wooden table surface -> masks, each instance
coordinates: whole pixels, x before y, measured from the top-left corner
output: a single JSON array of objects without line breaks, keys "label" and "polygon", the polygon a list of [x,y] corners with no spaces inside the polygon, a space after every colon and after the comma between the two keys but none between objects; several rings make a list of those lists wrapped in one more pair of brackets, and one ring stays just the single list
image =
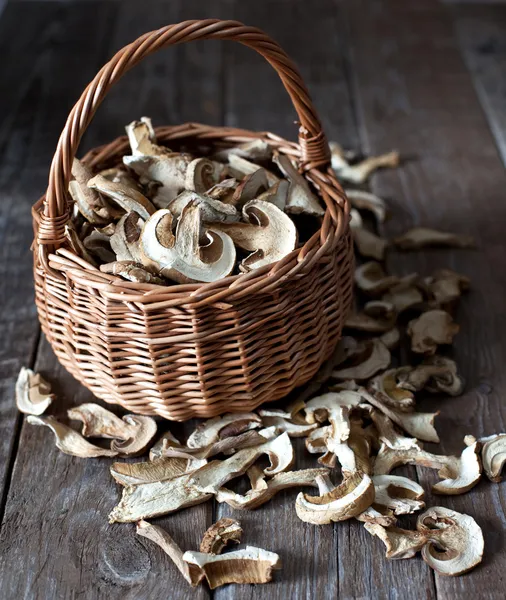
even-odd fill
[{"label": "wooden table surface", "polygon": [[[157,521],[185,548],[195,548],[203,531],[216,519],[229,513],[242,519],[247,543],[279,552],[284,567],[267,586],[227,586],[211,593],[204,587],[192,591],[163,553],[149,542],[136,536],[134,525],[108,525],[106,517],[120,495],[108,472],[109,461],[73,459],[56,450],[48,430],[27,425],[14,407],[13,384],[22,364],[45,374],[58,392],[57,411],[93,398],[60,367],[40,332],[33,300],[30,207],[45,190],[49,163],[69,108],[98,69],[118,48],[150,29],[189,18],[211,17],[234,18],[264,29],[282,44],[300,67],[320,113],[329,138],[369,154],[397,148],[405,159],[400,169],[375,175],[371,188],[388,199],[397,217],[384,227],[390,236],[418,223],[475,235],[480,248],[475,251],[439,251],[391,256],[387,267],[400,274],[448,266],[471,277],[473,290],[463,299],[456,318],[462,327],[453,351],[468,384],[463,397],[424,402],[424,409],[440,408],[441,452],[459,452],[465,434],[483,435],[505,430],[506,366],[506,171],[506,5],[441,4],[433,0],[152,0],[57,2],[29,2],[9,1],[0,19],[0,387],[0,498],[1,526],[0,599],[87,599],[278,598],[365,598],[382,599],[463,598],[494,599],[505,598],[506,483],[495,485],[484,480],[466,496],[432,498],[429,491],[436,474],[426,469],[404,469],[428,490],[427,505],[440,504],[474,515],[484,532],[486,552],[482,566],[460,579],[436,576],[421,559],[386,561],[382,544],[354,520],[320,528],[300,522],[294,512],[295,491],[285,492],[255,512],[233,513],[227,506],[207,503]],[[100,109],[82,146],[87,148],[121,135],[125,124],[146,113],[159,125],[195,121],[272,131],[295,138],[295,114],[274,72],[253,52],[232,43],[202,42],[163,51],[131,71]],[[301,450],[298,467],[310,466],[314,462]],[[193,425],[174,426],[179,436]]]}]

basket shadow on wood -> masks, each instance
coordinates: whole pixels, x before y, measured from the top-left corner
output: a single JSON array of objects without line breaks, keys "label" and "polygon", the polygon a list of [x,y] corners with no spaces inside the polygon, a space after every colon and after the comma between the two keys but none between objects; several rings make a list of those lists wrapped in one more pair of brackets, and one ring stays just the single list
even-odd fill
[{"label": "basket shadow on wood", "polygon": [[[274,41],[258,30],[232,21],[207,20],[182,22],[145,35],[118,52],[89,85],[70,114],[53,159],[47,193],[33,208],[35,234],[34,271],[37,307],[42,328],[62,364],[98,397],[137,413],[158,415],[173,420],[215,416],[226,412],[251,410],[264,402],[278,400],[310,379],[330,354],[338,340],[352,299],[353,250],[349,230],[349,204],[329,165],[329,149],[308,94],[295,66]],[[298,145],[270,133],[192,124],[157,129],[157,138],[165,145],[204,142],[212,147],[231,146],[259,136],[280,152],[292,156],[327,208],[320,230],[302,246],[277,263],[209,284],[176,285],[167,287],[133,283],[103,273],[73,253],[66,244],[65,229],[72,203],[67,191],[71,165],[81,138],[107,91],[130,67],[161,47],[205,37],[236,40],[257,50],[275,67],[293,101],[301,122]],[[90,152],[83,160],[97,171],[118,162],[129,146],[125,136]]]}]

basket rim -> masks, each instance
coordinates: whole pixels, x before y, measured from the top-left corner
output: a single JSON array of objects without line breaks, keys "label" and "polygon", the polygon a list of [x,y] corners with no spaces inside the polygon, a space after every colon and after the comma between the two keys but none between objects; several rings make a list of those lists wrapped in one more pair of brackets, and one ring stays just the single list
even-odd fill
[{"label": "basket rim", "polygon": [[[324,172],[318,166],[301,171],[302,175],[313,185],[319,198],[326,206],[325,214],[317,231],[301,248],[297,248],[282,259],[249,272],[228,276],[215,282],[162,285],[129,282],[116,275],[104,273],[77,255],[69,247],[62,247],[47,256],[47,263],[35,255],[36,265],[50,271],[59,279],[64,275],[76,283],[99,291],[111,299],[150,305],[152,309],[161,309],[188,303],[195,305],[226,303],[228,297],[232,296],[236,299],[255,292],[274,293],[280,283],[301,275],[335,249],[342,238],[348,234],[350,203],[330,167]],[[173,140],[195,139],[199,141],[222,141],[224,147],[230,147],[254,138],[262,139],[278,151],[300,161],[301,153],[300,145],[267,131],[254,131],[229,127],[211,126],[193,122],[180,125],[155,127],[157,138],[162,142]],[[81,160],[93,168],[111,161],[128,147],[128,138],[124,134],[108,143],[94,148],[87,152]],[[33,206],[32,212],[35,240],[45,197],[45,193]],[[73,203],[72,199],[68,196],[69,209]]]}]

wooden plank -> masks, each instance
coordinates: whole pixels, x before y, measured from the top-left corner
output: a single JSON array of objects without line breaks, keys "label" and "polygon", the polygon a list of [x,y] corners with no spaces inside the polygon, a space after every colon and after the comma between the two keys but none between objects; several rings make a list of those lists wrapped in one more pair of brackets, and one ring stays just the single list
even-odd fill
[{"label": "wooden plank", "polygon": [[[389,261],[392,270],[398,273],[419,272],[426,275],[436,268],[447,266],[472,277],[472,291],[463,300],[457,314],[462,330],[452,351],[468,383],[463,397],[448,399],[428,399],[421,404],[424,410],[440,408],[439,428],[442,440],[439,452],[461,452],[463,436],[470,433],[480,436],[504,430],[506,413],[503,401],[506,383],[504,368],[506,349],[500,341],[504,336],[504,321],[501,317],[506,288],[502,259],[505,249],[502,221],[505,173],[467,71],[457,48],[450,21],[438,3],[399,2],[380,0],[370,11],[370,4],[361,0],[345,4],[349,25],[352,65],[360,115],[361,134],[366,148],[374,153],[396,148],[408,159],[401,169],[378,176],[373,181],[374,190],[390,199],[396,218],[388,226],[389,234],[398,234],[407,227],[421,224],[475,235],[479,246],[477,251],[434,251],[404,255],[393,254]],[[449,506],[474,516],[484,531],[486,550],[484,564],[465,577],[457,578],[436,577],[437,595],[446,598],[468,597],[503,598],[501,584],[504,567],[500,537],[504,528],[505,484],[495,485],[483,482],[468,494],[451,498],[427,496],[427,504]],[[433,473],[421,468],[419,474],[427,491],[434,480]]]},{"label": "wooden plank", "polygon": [[506,164],[506,114],[504,110],[504,99],[506,95],[506,46],[505,39],[506,17],[506,6],[492,5],[494,6],[457,6],[453,8],[452,13],[455,30],[468,68],[472,74],[475,88],[490,125],[504,163]]},{"label": "wooden plank", "polygon": [[[0,577],[0,597],[45,597],[74,598],[77,594],[89,598],[107,597],[149,598],[166,596],[170,584],[170,598],[205,598],[210,595],[204,586],[193,592],[164,554],[150,542],[136,538],[134,525],[107,525],[107,515],[119,498],[119,491],[108,473],[109,460],[84,461],[65,456],[55,449],[49,432],[24,424],[21,432],[20,445],[7,502],[0,550],[6,556]],[[178,64],[177,51],[170,49],[157,54],[129,73],[120,83],[100,110],[91,126],[85,145],[89,147],[122,133],[125,124],[144,113],[150,115],[156,123],[174,123],[191,111],[193,119],[204,118],[199,102],[187,98],[184,110],[178,109],[179,93],[174,84],[176,65],[191,79],[195,73],[194,67],[185,68],[185,54]],[[72,7],[70,20],[65,21],[65,48],[79,31],[93,30],[93,23],[102,23],[104,27],[87,38],[87,45],[80,38],[81,62],[87,66],[84,81],[74,82],[74,72],[68,72],[67,84],[80,90],[109,55],[144,32],[179,19],[179,2],[157,2],[151,0],[140,4],[134,1],[123,3],[121,12],[117,14],[109,3],[97,3],[91,11],[88,5]],[[75,404],[93,400],[92,395],[69,376],[58,364],[48,345],[44,342],[35,368],[51,373],[60,399],[55,409],[60,413]],[[197,548],[201,536],[211,521],[212,505],[208,504],[156,521],[167,528],[183,548]],[[47,67],[54,73],[66,73],[66,54],[60,48]],[[200,73],[200,78],[191,83],[198,99],[209,86],[209,76]],[[30,574],[18,578],[14,564],[30,564]],[[170,427],[176,435],[183,437],[194,424]],[[40,471],[52,473],[41,482]],[[26,541],[21,545],[16,543],[21,537]],[[48,85],[54,85],[47,72]]]}]

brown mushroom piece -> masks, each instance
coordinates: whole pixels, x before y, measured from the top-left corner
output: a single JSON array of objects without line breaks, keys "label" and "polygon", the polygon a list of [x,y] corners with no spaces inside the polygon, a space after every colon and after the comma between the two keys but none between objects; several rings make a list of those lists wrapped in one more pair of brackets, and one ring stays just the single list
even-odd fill
[{"label": "brown mushroom piece", "polygon": [[297,497],[295,505],[297,516],[303,521],[317,525],[321,525],[346,520],[363,513],[374,502],[374,486],[371,479],[368,475],[357,472],[345,478],[340,485],[334,486],[327,476],[317,476],[316,481],[319,487],[319,496],[310,496],[301,492]]},{"label": "brown mushroom piece", "polygon": [[452,316],[448,313],[442,310],[431,310],[424,313],[419,317],[409,322],[407,332],[411,339],[411,348],[413,352],[429,355],[435,354],[437,350],[438,345],[447,345],[452,343],[454,336],[458,333],[460,328],[458,324],[454,322]]},{"label": "brown mushroom piece", "polygon": [[137,212],[132,211],[125,214],[118,222],[113,233],[110,238],[110,245],[116,256],[116,261],[132,261],[140,263],[142,259],[141,252],[139,246],[139,241],[145,221],[139,216]]},{"label": "brown mushroom piece", "polygon": [[442,356],[434,355],[426,358],[421,364],[416,367],[404,367],[398,371],[398,387],[415,392],[424,389],[432,393],[439,393],[443,392],[452,396],[457,396],[461,394],[464,387],[464,381],[457,371],[457,365],[452,359]]},{"label": "brown mushroom piece", "polygon": [[132,122],[125,128],[133,155],[138,156],[164,156],[172,152],[167,148],[157,144],[156,136],[151,121],[148,117],[141,117],[140,120]]},{"label": "brown mushroom piece", "polygon": [[490,436],[484,437],[479,440],[482,445],[481,455],[483,463],[483,468],[487,476],[492,482],[499,483],[502,479],[501,472],[505,462],[506,462],[506,433],[501,433],[499,434],[494,434]]},{"label": "brown mushroom piece", "polygon": [[397,368],[388,370],[373,378],[368,385],[368,389],[385,405],[402,412],[409,412],[415,409],[415,399],[413,393],[408,389],[404,389],[398,386],[398,378],[399,374],[404,372],[404,368]]},{"label": "brown mushroom piece", "polygon": [[351,204],[356,209],[363,210],[367,210],[373,213],[378,223],[382,223],[385,221],[386,213],[386,207],[383,199],[372,193],[363,190],[355,189],[345,189],[345,193]]},{"label": "brown mushroom piece", "polygon": [[69,183],[69,191],[79,211],[87,221],[94,225],[101,226],[106,225],[119,216],[119,213],[105,201],[97,191],[88,187],[88,183],[94,176],[92,170],[82,162],[75,158],[72,164],[72,174],[75,179]]},{"label": "brown mushroom piece", "polygon": [[443,247],[466,248],[471,248],[475,246],[474,238],[468,235],[451,233],[423,227],[417,227],[408,231],[404,234],[393,239],[392,242],[398,249],[405,251],[416,250],[428,247]]},{"label": "brown mushroom piece", "polygon": [[379,261],[384,261],[387,245],[387,241],[384,239],[362,227],[352,227],[352,234],[356,249],[361,256]]},{"label": "brown mushroom piece", "polygon": [[266,172],[262,167],[245,176],[236,188],[232,197],[231,203],[241,210],[247,202],[255,199],[269,188]]},{"label": "brown mushroom piece", "polygon": [[262,422],[267,427],[275,427],[276,433],[288,433],[289,437],[305,437],[312,431],[318,427],[317,423],[311,424],[303,424],[295,423],[286,418],[279,416],[262,416]]},{"label": "brown mushroom piece", "polygon": [[65,226],[64,230],[66,238],[72,250],[75,254],[83,259],[91,265],[96,266],[97,264],[95,259],[85,247],[78,234],[72,221],[68,221]]},{"label": "brown mushroom piece", "polygon": [[183,556],[184,561],[202,571],[211,590],[226,584],[233,583],[244,584],[248,583],[253,584],[266,583],[272,580],[272,570],[281,568],[280,558],[277,554],[255,547],[248,546],[244,549],[238,550],[219,555],[190,551],[185,552]]},{"label": "brown mushroom piece", "polygon": [[399,344],[401,336],[400,331],[398,327],[394,327],[383,333],[380,337],[379,335],[379,340],[390,350],[395,349]]},{"label": "brown mushroom piece", "polygon": [[111,247],[110,241],[111,237],[104,233],[103,233],[96,229],[93,229],[90,234],[83,238],[83,246],[90,252],[101,262],[111,262],[115,260],[115,254]]},{"label": "brown mushroom piece", "polygon": [[141,191],[142,187],[139,183],[126,169],[115,167],[112,168],[106,169],[99,172],[99,176],[100,175],[113,182],[122,184],[123,186],[135,188]]},{"label": "brown mushroom piece", "polygon": [[138,455],[144,451],[156,434],[157,428],[156,422],[152,417],[128,414],[120,418],[98,404],[86,403],[68,410],[68,417],[72,420],[78,420],[83,423],[82,434],[86,437],[112,438],[111,449],[118,453],[131,456]]},{"label": "brown mushroom piece", "polygon": [[359,343],[356,352],[344,363],[339,368],[332,371],[332,378],[337,379],[343,379],[366,380],[385,369],[390,365],[391,355],[387,347],[378,339],[364,341]]},{"label": "brown mushroom piece", "polygon": [[274,185],[281,180],[279,177],[270,171],[240,156],[231,153],[228,158],[229,165],[228,170],[229,174],[236,179],[241,180],[245,177],[252,174],[256,171],[263,170],[267,180],[268,188]]},{"label": "brown mushroom piece", "polygon": [[410,514],[424,508],[425,504],[423,500],[424,496],[424,490],[422,486],[414,481],[405,477],[390,475],[374,475],[372,479],[375,489],[375,497],[373,505],[376,508],[391,510],[396,515]]},{"label": "brown mushroom piece", "polygon": [[128,187],[120,183],[113,182],[100,175],[97,175],[89,180],[87,185],[91,189],[96,190],[103,194],[127,212],[136,212],[139,216],[145,220],[149,218],[156,210],[152,203],[140,192],[134,188]]},{"label": "brown mushroom piece", "polygon": [[316,195],[312,192],[306,179],[297,170],[288,156],[283,154],[276,154],[273,159],[283,174],[288,180],[290,184],[287,195],[285,210],[288,214],[304,214],[321,217],[325,215],[325,210],[321,205]]},{"label": "brown mushroom piece", "polygon": [[369,295],[378,296],[386,292],[391,288],[399,283],[399,278],[392,275],[388,277],[380,263],[374,261],[370,261],[356,268],[354,276],[355,284],[360,290]]},{"label": "brown mushroom piece", "polygon": [[[143,263],[149,270],[154,268],[158,270],[161,275],[179,283],[196,282],[213,282],[230,275],[235,265],[235,248],[232,239],[223,232],[213,229],[202,230],[200,208],[198,204],[190,203],[184,209],[178,222],[175,235],[172,232],[172,215],[168,209],[160,209],[147,220],[141,235],[140,242]],[[200,240],[204,234],[208,241],[207,246],[201,246]]]},{"label": "brown mushroom piece", "polygon": [[105,456],[111,457],[115,456],[119,453],[112,449],[107,449],[96,446],[90,443],[86,440],[77,432],[68,426],[58,421],[52,416],[45,417],[29,415],[26,420],[30,424],[41,426],[47,426],[54,433],[56,441],[56,445],[63,453],[81,458],[91,458]]},{"label": "brown mushroom piece", "polygon": [[429,277],[423,279],[423,288],[429,299],[429,305],[433,308],[451,306],[456,302],[463,292],[469,289],[470,282],[469,278],[449,269],[440,269],[435,272]]},{"label": "brown mushroom piece", "polygon": [[49,383],[44,380],[41,375],[23,366],[20,370],[15,387],[16,404],[19,411],[25,414],[40,416],[45,412],[52,402],[54,398]]},{"label": "brown mushroom piece", "polygon": [[272,155],[272,148],[267,142],[261,139],[257,138],[232,147],[220,150],[214,154],[214,158],[221,160],[228,160],[232,154],[252,161],[266,161],[270,159]]},{"label": "brown mushroom piece", "polygon": [[214,228],[228,235],[238,247],[252,253],[240,262],[240,270],[247,272],[271,264],[280,260],[296,248],[298,237],[297,230],[292,220],[274,205],[270,203],[257,200],[253,200],[244,205],[243,212],[245,223],[223,223],[215,224]]},{"label": "brown mushroom piece", "polygon": [[133,486],[141,484],[165,481],[178,477],[188,472],[187,467],[189,461],[181,458],[160,458],[153,461],[146,461],[133,463],[127,462],[116,462],[111,465],[110,472],[115,481],[121,485],[126,486]]},{"label": "brown mushroom piece", "polygon": [[202,538],[199,549],[201,553],[216,554],[221,554],[222,550],[231,542],[236,544],[240,543],[243,531],[238,520],[230,518],[221,518],[207,529]]},{"label": "brown mushroom piece", "polygon": [[203,572],[198,569],[192,569],[188,563],[183,558],[183,552],[167,531],[158,526],[149,523],[142,519],[137,522],[136,533],[142,537],[149,539],[158,545],[169,557],[181,573],[188,583],[194,587],[202,580],[204,576]]},{"label": "brown mushroom piece", "polygon": [[196,158],[189,163],[185,174],[185,189],[189,191],[193,191],[199,194],[203,194],[218,182],[214,163],[207,158]]},{"label": "brown mushroom piece", "polygon": [[332,161],[331,164],[338,178],[341,180],[357,184],[365,183],[372,173],[381,168],[396,168],[399,164],[399,153],[394,151],[376,156],[369,157],[351,166],[338,151],[336,146],[333,146],[331,152]]},{"label": "brown mushroom piece", "polygon": [[256,413],[231,413],[203,421],[190,435],[187,440],[186,444],[188,448],[201,449],[208,447],[221,439],[231,436],[235,436],[247,431],[261,427],[262,423],[261,419]]},{"label": "brown mushroom piece", "polygon": [[128,281],[136,283],[145,283],[155,285],[164,285],[168,284],[165,280],[153,274],[145,268],[142,264],[131,261],[117,261],[100,265],[100,270],[105,273],[117,275]]},{"label": "brown mushroom piece", "polygon": [[221,201],[222,202],[227,204],[231,204],[233,196],[238,185],[238,181],[234,178],[228,178],[214,185],[213,187],[206,191],[206,197]]},{"label": "brown mushroom piece", "polygon": [[201,210],[202,221],[209,224],[219,222],[236,222],[240,220],[240,214],[234,206],[206,196],[203,196],[191,191],[183,191],[171,202],[169,203],[167,207],[175,218],[179,218],[186,206],[192,203],[199,206]]},{"label": "brown mushroom piece", "polygon": [[286,206],[287,198],[289,187],[289,181],[283,179],[278,182],[259,195],[256,199],[260,201],[269,202],[273,204],[281,210],[284,210]]},{"label": "brown mushroom piece", "polygon": [[372,316],[362,311],[355,311],[348,315],[344,323],[344,328],[350,330],[369,333],[384,333],[391,330],[396,321],[396,317],[395,313],[382,313],[386,316]]},{"label": "brown mushroom piece", "polygon": [[391,303],[397,312],[399,314],[407,310],[421,306],[423,302],[423,296],[419,289],[414,285],[411,276],[403,281],[402,279],[397,285],[392,286],[382,297],[382,300]]}]

